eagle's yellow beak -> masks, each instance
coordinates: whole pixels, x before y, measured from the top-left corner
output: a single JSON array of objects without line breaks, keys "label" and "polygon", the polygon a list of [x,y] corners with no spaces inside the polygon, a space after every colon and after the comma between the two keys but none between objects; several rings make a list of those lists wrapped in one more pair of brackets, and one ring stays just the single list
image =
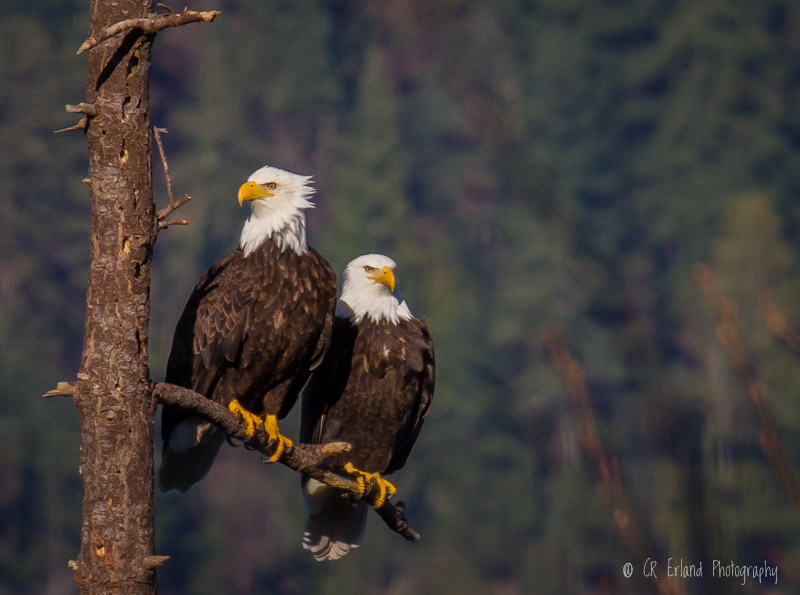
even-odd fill
[{"label": "eagle's yellow beak", "polygon": [[385,285],[389,287],[390,291],[394,292],[395,286],[395,277],[393,271],[388,267],[383,267],[380,272],[368,278]]},{"label": "eagle's yellow beak", "polygon": [[274,196],[273,192],[265,185],[258,184],[252,181],[248,181],[239,188],[238,195],[238,200],[241,207],[243,201]]}]

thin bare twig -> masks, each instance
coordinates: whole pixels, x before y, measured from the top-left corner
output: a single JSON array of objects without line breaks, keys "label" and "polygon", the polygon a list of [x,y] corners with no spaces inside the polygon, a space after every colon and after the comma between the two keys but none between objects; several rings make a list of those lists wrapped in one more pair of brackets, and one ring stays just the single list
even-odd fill
[{"label": "thin bare twig", "polygon": [[[616,462],[607,455],[601,440],[585,383],[583,369],[570,355],[566,348],[564,339],[558,331],[547,331],[544,338],[550,350],[553,364],[560,376],[567,392],[569,405],[575,419],[578,443],[594,468],[598,489],[611,508],[612,517],[618,533],[625,544],[638,561],[642,568],[646,562],[647,552],[652,550],[641,535],[623,489]],[[684,592],[678,585],[665,576],[657,577],[653,572],[650,577],[655,583],[660,595],[677,595]]]},{"label": "thin bare twig", "polygon": [[[230,436],[243,442],[245,446],[268,456],[274,453],[275,445],[271,443],[263,428],[250,438],[246,433],[246,427],[239,417],[222,405],[188,389],[167,383],[157,383],[152,394],[163,403],[180,406],[219,426]],[[328,459],[349,451],[351,445],[342,442],[323,444],[297,444],[285,451],[278,462],[298,472],[356,496],[360,495],[358,483],[344,474],[330,469],[325,465]],[[387,497],[386,503],[375,510],[390,528],[410,541],[419,541],[420,536],[410,528],[404,514],[404,502],[392,504]],[[363,497],[373,508],[379,495],[377,490],[368,490]]]},{"label": "thin bare twig", "polygon": [[191,200],[191,196],[187,194],[182,195],[179,199],[175,200],[172,189],[172,178],[170,173],[166,155],[161,138],[161,133],[168,133],[167,129],[155,127],[153,129],[156,142],[160,155],[166,181],[168,200],[168,205],[157,212],[158,229],[160,230],[173,225],[188,225],[188,221],[184,219],[178,219],[166,220],[166,217],[185,203]]},{"label": "thin bare twig", "polygon": [[187,225],[189,224],[188,220],[184,219],[172,219],[168,220],[159,220],[158,225],[159,230],[164,229],[170,226],[175,225]]},{"label": "thin bare twig", "polygon": [[49,391],[41,397],[46,398],[57,396],[67,396],[72,397],[75,395],[76,387],[76,382],[58,382],[56,388]]},{"label": "thin bare twig", "polygon": [[86,117],[82,117],[75,125],[71,126],[61,129],[55,130],[54,133],[61,133],[70,131],[81,130],[86,130],[87,123],[88,121]]},{"label": "thin bare twig", "polygon": [[165,28],[179,26],[197,22],[211,22],[219,15],[221,11],[206,11],[200,12],[185,10],[177,14],[170,8],[168,13],[152,13],[144,17],[125,19],[108,27],[96,37],[89,37],[75,53],[79,54],[96,46],[106,40],[132,29],[139,29],[144,34],[153,34]]},{"label": "thin bare twig", "polygon": [[169,202],[170,205],[174,203],[174,197],[172,191],[172,181],[165,152],[161,138],[161,133],[167,134],[168,130],[160,127],[154,126],[153,129],[156,142],[162,162],[166,181],[167,191]]},{"label": "thin bare twig", "polygon": [[724,295],[713,272],[707,265],[698,264],[693,267],[693,275],[701,289],[707,302],[718,317],[717,337],[724,348],[739,380],[745,390],[756,413],[759,429],[761,447],[772,463],[786,491],[796,507],[800,510],[800,488],[791,463],[781,440],[775,415],[769,402],[766,387],[760,382],[754,365],[743,344],[738,327],[737,303]]},{"label": "thin bare twig", "polygon": [[80,113],[86,116],[80,119],[77,124],[61,129],[53,131],[56,133],[60,133],[77,130],[85,131],[88,123],[88,117],[95,117],[97,114],[97,110],[94,104],[81,102],[77,105],[73,105],[69,104],[65,105],[65,110],[69,113]]}]

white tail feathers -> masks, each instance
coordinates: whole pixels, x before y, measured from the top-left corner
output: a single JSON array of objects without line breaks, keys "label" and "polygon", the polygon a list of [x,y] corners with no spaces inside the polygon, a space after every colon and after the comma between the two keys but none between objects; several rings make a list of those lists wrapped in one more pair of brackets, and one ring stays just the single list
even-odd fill
[{"label": "white tail feathers", "polygon": [[303,539],[303,548],[311,551],[317,561],[337,560],[359,546],[364,535],[369,507],[364,501],[354,499],[313,479],[304,479],[303,488],[306,505],[310,513]]}]

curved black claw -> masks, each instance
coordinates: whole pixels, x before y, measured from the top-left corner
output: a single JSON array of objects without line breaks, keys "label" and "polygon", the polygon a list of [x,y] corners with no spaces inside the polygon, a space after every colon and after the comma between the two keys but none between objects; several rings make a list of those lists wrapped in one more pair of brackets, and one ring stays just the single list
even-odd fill
[{"label": "curved black claw", "polygon": [[396,489],[394,485],[383,477],[378,473],[372,473],[361,471],[348,462],[343,468],[358,484],[361,497],[370,496],[374,488],[378,490],[378,495],[374,498],[368,498],[375,508],[381,508],[390,497],[396,493]]}]

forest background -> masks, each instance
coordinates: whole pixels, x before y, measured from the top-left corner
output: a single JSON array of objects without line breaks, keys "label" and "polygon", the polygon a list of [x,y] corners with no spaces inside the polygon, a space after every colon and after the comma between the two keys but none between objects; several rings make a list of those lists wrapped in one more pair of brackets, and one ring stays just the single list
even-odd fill
[{"label": "forest background", "polygon": [[[768,291],[796,323],[800,318],[800,4],[787,0],[757,2],[665,0],[581,2],[452,0],[203,1],[188,8],[223,10],[217,22],[164,31],[153,46],[152,123],[170,130],[164,138],[176,191],[195,197],[180,212],[191,224],[161,234],[154,258],[150,358],[154,379],[162,379],[174,324],[200,273],[235,247],[246,212],[236,204],[236,190],[252,171],[267,163],[315,177],[317,208],[309,213],[309,239],[339,271],[351,257],[375,250],[398,260],[399,283],[413,311],[429,323],[438,349],[435,404],[408,467],[394,477],[421,543],[409,544],[373,518],[362,547],[336,564],[318,564],[300,547],[304,518],[297,477],[286,469],[262,465],[256,454],[226,447],[206,480],[184,495],[156,495],[157,553],[173,556],[158,572],[160,593],[641,593],[655,590],[638,568],[628,580],[621,570],[631,560],[577,441],[575,422],[542,335],[557,326],[583,367],[602,441],[615,463],[639,529],[663,571],[669,557],[708,567],[713,559],[780,566],[778,592],[795,592],[800,555],[800,516],[761,449],[755,415],[715,335],[715,319],[691,273],[695,262],[709,263],[725,291],[738,301],[742,336],[772,403],[788,456],[800,470],[800,362],[767,331],[758,296]],[[84,1],[5,3],[0,29],[0,442],[0,593],[63,593],[74,589],[67,561],[78,553],[81,503],[78,413],[68,399],[40,399],[41,393],[74,376],[80,362],[89,246],[85,143],[79,132],[52,133],[75,122],[62,108],[85,98],[85,58],[73,55],[86,36],[88,17]],[[763,585],[706,579],[680,583],[687,592],[757,592]],[[297,431],[299,409],[285,423],[290,436]],[[165,203],[164,179],[158,178],[156,200]]]}]

